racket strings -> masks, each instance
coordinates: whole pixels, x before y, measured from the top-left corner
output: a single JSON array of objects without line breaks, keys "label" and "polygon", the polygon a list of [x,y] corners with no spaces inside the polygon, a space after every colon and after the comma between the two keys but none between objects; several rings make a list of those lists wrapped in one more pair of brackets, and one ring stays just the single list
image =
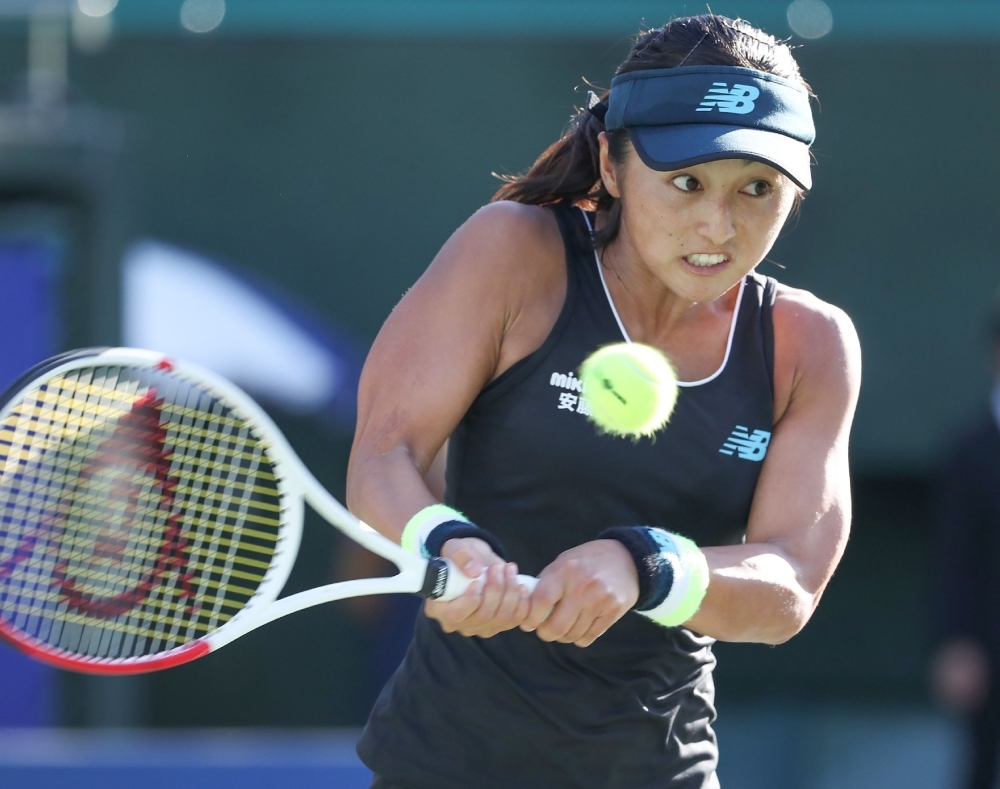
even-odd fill
[{"label": "racket strings", "polygon": [[134,658],[170,650],[219,628],[246,605],[262,583],[277,547],[282,508],[276,475],[265,450],[246,421],[210,392],[168,371],[109,366],[74,371],[47,382],[21,398],[0,422],[0,614],[9,626],[51,647],[94,658]]}]

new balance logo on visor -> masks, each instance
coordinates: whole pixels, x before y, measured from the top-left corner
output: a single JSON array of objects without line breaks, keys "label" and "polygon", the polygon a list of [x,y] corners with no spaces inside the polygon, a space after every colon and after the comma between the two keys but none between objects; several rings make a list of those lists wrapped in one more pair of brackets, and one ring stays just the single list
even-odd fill
[{"label": "new balance logo on visor", "polygon": [[755,107],[754,101],[760,96],[759,88],[735,83],[731,90],[725,82],[715,82],[699,105],[696,111],[701,112],[709,112],[716,108],[721,113],[744,114],[752,112]]},{"label": "new balance logo on visor", "polygon": [[741,459],[759,462],[765,457],[771,436],[771,432],[760,430],[755,430],[751,433],[746,427],[737,425],[719,452],[731,456],[735,454]]}]

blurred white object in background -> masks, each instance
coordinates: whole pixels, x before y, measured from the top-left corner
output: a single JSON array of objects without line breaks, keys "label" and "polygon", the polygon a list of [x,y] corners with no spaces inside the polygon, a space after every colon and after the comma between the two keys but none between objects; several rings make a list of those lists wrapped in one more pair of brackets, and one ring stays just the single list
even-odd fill
[{"label": "blurred white object in background", "polygon": [[207,33],[219,26],[223,20],[226,11],[225,0],[185,0],[180,10],[180,20],[183,27],[194,33]]},{"label": "blurred white object in background", "polygon": [[818,39],[830,33],[833,27],[833,17],[831,9],[823,0],[795,0],[787,8],[787,20],[793,33],[803,38],[810,39]]},{"label": "blurred white object in background", "polygon": [[333,398],[339,383],[336,362],[329,349],[273,300],[244,279],[203,257],[159,242],[141,241],[129,248],[123,263],[123,343],[128,346],[146,348],[193,361],[221,374],[250,393],[296,414],[321,411]]},{"label": "blurred white object in background", "polygon": [[77,50],[89,54],[95,54],[104,50],[111,41],[113,30],[113,12],[119,0],[77,0],[71,15],[70,36]]},{"label": "blurred white object in background", "polygon": [[81,13],[91,17],[101,17],[106,16],[112,12],[118,4],[118,0],[77,0],[76,6]]}]

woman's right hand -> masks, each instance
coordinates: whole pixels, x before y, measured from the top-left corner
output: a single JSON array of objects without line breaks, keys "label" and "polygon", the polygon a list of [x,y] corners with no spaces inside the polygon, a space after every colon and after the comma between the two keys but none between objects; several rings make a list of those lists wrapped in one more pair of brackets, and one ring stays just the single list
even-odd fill
[{"label": "woman's right hand", "polygon": [[461,596],[447,602],[427,600],[424,607],[425,614],[439,622],[445,633],[457,632],[464,636],[490,637],[500,632],[518,627],[525,620],[530,608],[530,590],[516,582],[518,571],[516,564],[506,562],[495,554],[486,542],[476,538],[453,538],[444,543],[441,550],[442,557],[449,559],[466,575],[476,579]]}]

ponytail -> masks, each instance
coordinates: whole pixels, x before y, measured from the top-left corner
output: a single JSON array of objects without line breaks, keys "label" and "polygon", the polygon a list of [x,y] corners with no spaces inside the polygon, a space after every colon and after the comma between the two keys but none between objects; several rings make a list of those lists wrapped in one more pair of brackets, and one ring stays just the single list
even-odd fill
[{"label": "ponytail", "polygon": [[[561,203],[576,205],[588,210],[608,212],[608,223],[593,235],[593,242],[596,248],[603,248],[617,236],[620,217],[620,202],[607,191],[600,177],[600,150],[598,135],[606,129],[599,114],[585,108],[576,114],[561,137],[544,151],[525,174],[518,176],[498,176],[505,182],[494,195],[491,202],[506,200],[534,205],[547,205]],[[612,158],[618,165],[624,162],[628,144],[627,132],[620,130],[609,134]],[[608,92],[600,100],[606,106]]]}]

